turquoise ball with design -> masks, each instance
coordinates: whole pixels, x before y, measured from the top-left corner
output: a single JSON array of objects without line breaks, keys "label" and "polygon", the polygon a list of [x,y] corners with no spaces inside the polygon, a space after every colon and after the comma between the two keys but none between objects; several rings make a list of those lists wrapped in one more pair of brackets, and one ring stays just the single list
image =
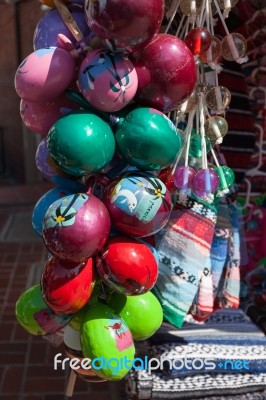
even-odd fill
[{"label": "turquoise ball with design", "polygon": [[55,161],[63,171],[75,176],[81,176],[99,171],[107,165],[111,160],[114,154],[115,148],[115,140],[110,126],[98,116],[92,113],[84,111],[76,111],[59,119],[52,127],[49,132],[47,142],[49,152]]},{"label": "turquoise ball with design", "polygon": [[119,125],[115,137],[118,150],[125,161],[143,170],[149,171],[154,170],[159,170],[172,164],[175,160],[181,148],[182,141],[179,133],[169,118],[159,111],[151,108],[143,108],[133,109],[123,120]]}]

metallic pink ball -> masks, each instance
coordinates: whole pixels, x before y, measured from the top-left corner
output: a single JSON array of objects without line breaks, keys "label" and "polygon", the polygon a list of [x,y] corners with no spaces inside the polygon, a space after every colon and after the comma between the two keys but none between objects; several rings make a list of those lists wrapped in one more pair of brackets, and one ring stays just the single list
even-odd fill
[{"label": "metallic pink ball", "polygon": [[120,0],[85,0],[85,11],[89,27],[101,38],[112,44],[115,49],[129,52],[141,49],[146,45],[159,30],[164,14],[164,0]]},{"label": "metallic pink ball", "polygon": [[115,54],[105,49],[98,49],[88,54],[81,64],[79,72],[78,83],[79,88],[83,95],[91,105],[100,110],[108,112],[113,112],[118,111],[125,107],[134,98],[138,85],[138,79],[136,71],[131,61],[123,57],[123,55],[119,53]]},{"label": "metallic pink ball", "polygon": [[152,40],[144,49],[143,51],[134,55],[135,60],[134,64],[138,75],[139,82],[136,97],[136,101],[142,105],[152,107],[161,111],[166,112],[171,111],[187,99],[193,91],[196,83],[196,67],[194,58],[191,52],[184,42],[175,36],[167,34],[156,34]]},{"label": "metallic pink ball", "polygon": [[109,214],[105,206],[99,199],[92,195],[82,193],[66,196],[56,201],[50,206],[45,215],[43,225],[43,236],[44,242],[49,252],[60,259],[68,261],[79,262],[90,257],[101,249],[104,245],[108,237],[110,229],[110,219]]}]

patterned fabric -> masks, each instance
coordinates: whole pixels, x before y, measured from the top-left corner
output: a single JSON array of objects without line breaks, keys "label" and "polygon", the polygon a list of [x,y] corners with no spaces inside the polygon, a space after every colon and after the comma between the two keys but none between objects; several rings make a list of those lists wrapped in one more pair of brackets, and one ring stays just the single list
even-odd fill
[{"label": "patterned fabric", "polygon": [[130,372],[127,381],[128,392],[132,393],[131,398],[143,399],[154,399],[158,400],[167,399],[197,399],[205,396],[216,395],[230,395],[231,400],[234,394],[245,393],[255,391],[264,390],[266,383],[266,373],[256,374],[234,374],[230,375],[222,374],[210,374],[189,376],[182,378],[170,378],[161,373],[154,373],[150,374],[146,370]]},{"label": "patterned fabric", "polygon": [[216,214],[215,210],[188,197],[184,200],[178,197],[169,222],[164,229],[162,236],[158,237],[157,249],[159,258],[159,274],[157,282],[153,290],[154,293],[161,303],[163,310],[165,319],[177,327],[181,327],[183,323],[184,319],[190,308],[197,292],[200,280],[204,271],[210,271],[210,250],[213,237],[216,218]]},{"label": "patterned fabric", "polygon": [[228,248],[228,253],[225,266],[223,279],[221,279],[216,301],[215,304],[216,308],[238,308],[239,304],[240,290],[240,237],[238,221],[238,211],[236,207],[233,206],[229,208],[231,215],[231,220],[233,229],[229,237]]},{"label": "patterned fabric", "polygon": [[224,309],[215,312],[204,322],[195,322],[191,316],[187,316],[184,324],[181,330],[176,329],[171,325],[164,323],[157,333],[150,339],[151,347],[151,355],[158,356],[167,352],[175,356],[191,357],[196,358],[202,356],[224,360],[226,358],[248,359],[252,361],[253,373],[216,373],[192,371],[188,374],[178,374],[176,370],[173,375],[168,371],[155,370],[150,374],[146,371],[132,371],[127,378],[128,391],[130,399],[191,399],[206,399],[204,398],[239,400],[265,400],[264,394],[259,392],[266,389],[266,376],[265,372],[266,364],[266,339],[264,335],[240,309]]}]

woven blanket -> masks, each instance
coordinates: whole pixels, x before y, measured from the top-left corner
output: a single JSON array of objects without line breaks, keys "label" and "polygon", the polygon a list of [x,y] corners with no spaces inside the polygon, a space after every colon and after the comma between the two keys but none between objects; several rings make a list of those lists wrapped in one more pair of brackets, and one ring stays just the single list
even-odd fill
[{"label": "woven blanket", "polygon": [[164,324],[150,341],[151,345],[149,357],[159,357],[163,355],[173,357],[194,358],[209,357],[224,362],[227,358],[231,360],[245,360],[250,362],[250,370],[242,371],[234,371],[230,369],[220,371],[217,363],[217,368],[212,372],[204,370],[199,371],[187,370],[155,370],[150,373],[146,370],[138,371],[131,371],[127,378],[129,397],[133,399],[197,399],[202,400],[206,397],[210,399],[245,400],[266,400],[266,395],[262,393],[266,388],[266,337],[241,309],[225,309],[214,312],[205,322],[195,322],[191,316],[187,317],[182,329],[178,330],[169,324]]}]

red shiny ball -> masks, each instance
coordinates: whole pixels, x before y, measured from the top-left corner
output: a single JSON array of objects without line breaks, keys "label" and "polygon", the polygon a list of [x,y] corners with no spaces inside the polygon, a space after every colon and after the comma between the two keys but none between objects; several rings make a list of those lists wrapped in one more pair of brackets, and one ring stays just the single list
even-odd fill
[{"label": "red shiny ball", "polygon": [[168,112],[174,109],[180,104],[186,100],[193,91],[196,81],[196,67],[193,55],[187,46],[183,41],[172,35],[166,34],[157,34],[142,52],[134,55],[135,61],[133,60],[138,76],[138,90],[135,98],[138,103],[145,106],[149,106],[164,112]]},{"label": "red shiny ball", "polygon": [[153,287],[156,282],[158,274],[158,267],[156,259],[149,247],[142,243],[132,238],[120,236],[110,240],[99,259],[96,266],[99,274],[106,284],[110,287],[118,291],[127,295],[136,295],[145,293]]},{"label": "red shiny ball", "polygon": [[191,51],[193,55],[200,55],[207,51],[209,48],[211,44],[211,36],[207,29],[203,28],[195,28],[191,30],[190,30],[185,37],[184,41]]},{"label": "red shiny ball", "polygon": [[68,263],[54,257],[51,257],[47,262],[41,280],[41,287],[45,302],[57,314],[71,314],[75,313],[85,305],[89,300],[94,286],[95,276],[92,259],[90,258],[80,263]]},{"label": "red shiny ball", "polygon": [[164,16],[164,0],[110,0],[106,1],[96,0],[86,0],[85,5],[85,11],[89,27],[101,38],[110,42],[115,49],[124,50],[128,52],[139,50],[143,48],[152,38],[158,31]]}]

